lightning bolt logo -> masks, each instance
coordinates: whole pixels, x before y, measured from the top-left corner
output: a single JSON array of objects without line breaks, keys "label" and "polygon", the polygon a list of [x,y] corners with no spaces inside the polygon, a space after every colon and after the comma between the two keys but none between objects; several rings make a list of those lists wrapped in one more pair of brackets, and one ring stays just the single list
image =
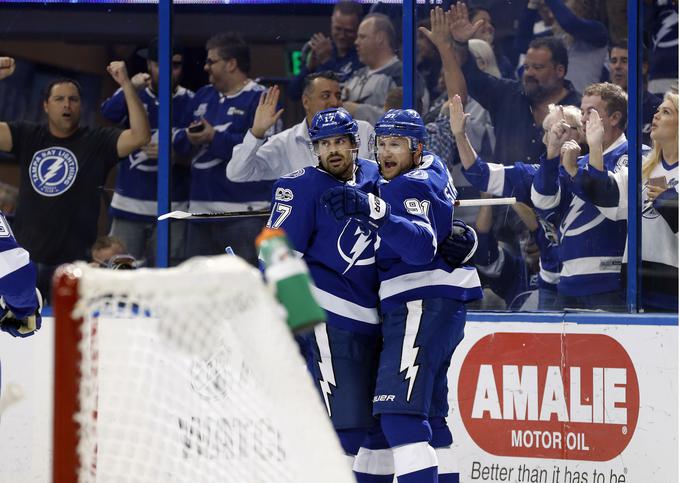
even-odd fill
[{"label": "lightning bolt logo", "polygon": [[419,347],[415,345],[415,340],[418,333],[422,315],[422,300],[407,302],[407,313],[404,336],[403,340],[399,373],[407,372],[404,376],[404,380],[408,382],[408,387],[406,401],[409,403],[420,366],[415,363],[419,352]]},{"label": "lightning bolt logo", "polygon": [[42,182],[39,186],[42,186],[52,179],[57,173],[61,168],[65,161],[61,158],[57,158],[55,162],[50,166],[45,174],[44,174]]},{"label": "lightning bolt logo", "polygon": [[360,257],[366,249],[366,248],[370,246],[373,240],[370,234],[366,234],[362,231],[361,227],[357,227],[354,233],[354,237],[358,236],[353,245],[349,253],[349,256],[344,253],[341,243],[345,232],[352,221],[348,220],[339,236],[338,236],[336,244],[338,252],[344,261],[348,263],[348,267],[344,270],[343,275],[347,273],[351,267],[355,265],[360,266],[374,264],[374,257],[360,259]]},{"label": "lightning bolt logo", "polygon": [[585,201],[575,195],[571,202],[569,211],[561,226],[562,235],[561,233],[560,243],[566,236],[577,236],[593,228],[603,222],[606,218],[600,213],[596,215],[593,219],[577,228],[568,229],[584,211]]},{"label": "lightning bolt logo", "polygon": [[329,417],[332,415],[330,404],[330,397],[332,394],[332,388],[336,386],[336,382],[332,362],[331,353],[327,330],[325,324],[320,324],[315,327],[314,332],[320,356],[318,363],[321,375],[319,383]]}]

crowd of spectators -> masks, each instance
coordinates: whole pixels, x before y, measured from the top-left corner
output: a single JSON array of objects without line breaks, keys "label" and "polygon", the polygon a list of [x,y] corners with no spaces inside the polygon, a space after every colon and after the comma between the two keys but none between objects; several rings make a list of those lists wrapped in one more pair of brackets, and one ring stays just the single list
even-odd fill
[{"label": "crowd of spectators", "polygon": [[[498,295],[496,308],[587,309],[620,309],[624,308],[627,219],[610,211],[625,204],[623,192],[629,162],[649,164],[652,155],[658,168],[644,176],[644,217],[657,219],[667,240],[659,246],[676,254],[662,259],[664,281],[673,278],[676,290],[645,306],[651,310],[677,309],[677,135],[678,13],[677,0],[644,0],[645,43],[642,47],[642,142],[655,147],[651,154],[629,161],[627,143],[628,47],[616,2],[577,0],[527,0],[511,30],[499,37],[490,2],[457,3],[433,9],[418,23],[415,85],[418,109],[426,123],[428,149],[444,159],[462,198],[514,195],[519,203],[512,208],[462,210],[458,214],[478,229],[481,247],[475,259],[488,291]],[[334,5],[329,28],[323,25],[302,47],[302,70],[287,82],[267,88],[250,77],[250,45],[233,33],[216,34],[205,43],[207,84],[195,93],[181,85],[184,50],[176,42],[173,54],[172,208],[200,212],[257,211],[268,208],[273,180],[314,163],[307,127],[317,111],[342,106],[359,122],[358,157],[372,158],[372,125],[388,109],[402,105],[401,27],[377,5],[368,13],[361,4],[343,0]],[[96,132],[107,138],[98,145],[108,150],[95,177],[100,178],[119,160],[115,194],[110,207],[111,233],[141,265],[154,263],[158,136],[158,49],[154,41],[140,54],[147,60],[147,69],[129,78],[117,63],[112,74],[122,87],[101,105],[101,114],[124,129]],[[226,245],[255,265],[253,240],[267,219],[255,216],[208,223],[173,223],[171,263],[193,256],[223,253]],[[68,185],[70,163],[82,171],[87,160],[35,161],[34,151],[23,153],[22,167],[36,163],[36,171],[23,173],[14,224],[18,241],[31,249],[26,210],[29,190],[48,206],[59,197],[45,188],[57,177]],[[54,138],[68,140],[80,135],[75,106],[79,88],[74,81],[62,80],[68,108],[55,105],[49,89],[44,103]],[[85,258],[92,243],[98,209],[92,204],[83,210],[79,229],[58,230],[74,250],[67,256]],[[0,149],[18,153],[24,126],[0,122]],[[300,103],[305,117],[283,131],[282,100]],[[47,209],[41,215],[65,226],[70,214]],[[36,253],[51,253],[38,263],[49,268],[65,260],[38,246]],[[674,149],[663,117],[674,115],[676,119]],[[141,103],[148,118],[148,127],[141,126],[133,111]],[[4,57],[0,79],[12,74],[11,60]],[[605,198],[595,196],[595,187],[618,193]],[[644,275],[653,281],[655,264]],[[120,133],[135,133],[132,141]],[[67,123],[64,112],[74,112]]]}]

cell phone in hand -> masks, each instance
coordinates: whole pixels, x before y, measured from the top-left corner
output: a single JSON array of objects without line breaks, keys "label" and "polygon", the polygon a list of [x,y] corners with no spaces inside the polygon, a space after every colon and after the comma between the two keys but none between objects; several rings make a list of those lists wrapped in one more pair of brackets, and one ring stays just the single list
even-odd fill
[{"label": "cell phone in hand", "polygon": [[647,183],[652,186],[655,186],[667,189],[667,182],[665,177],[661,176],[661,177],[650,178]]},{"label": "cell phone in hand", "polygon": [[204,124],[200,123],[202,124],[197,124],[189,126],[188,128],[188,132],[196,134],[202,132],[205,128]]}]

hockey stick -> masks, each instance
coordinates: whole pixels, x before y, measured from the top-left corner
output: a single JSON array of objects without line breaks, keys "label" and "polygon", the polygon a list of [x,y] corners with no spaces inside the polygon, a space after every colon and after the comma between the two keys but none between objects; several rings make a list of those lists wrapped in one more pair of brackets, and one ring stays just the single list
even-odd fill
[{"label": "hockey stick", "polygon": [[479,199],[455,200],[455,206],[460,207],[473,207],[482,206],[505,205],[512,205],[516,203],[516,197],[508,197],[504,198],[483,198]]},{"label": "hockey stick", "polygon": [[[173,211],[162,215],[158,217],[159,222],[166,219],[204,219],[206,218],[217,219],[270,216],[270,210],[258,210],[256,211],[242,211],[215,213],[193,213],[182,211]],[[465,207],[476,206],[505,205],[511,205],[517,201],[513,196],[509,198],[489,198],[462,200],[455,200],[455,206]]]}]

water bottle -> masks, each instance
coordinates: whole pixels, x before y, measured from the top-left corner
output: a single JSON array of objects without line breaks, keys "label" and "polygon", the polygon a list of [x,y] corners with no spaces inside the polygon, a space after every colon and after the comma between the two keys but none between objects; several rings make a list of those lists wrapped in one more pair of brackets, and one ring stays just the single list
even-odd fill
[{"label": "water bottle", "polygon": [[304,332],[317,324],[326,320],[326,314],[314,298],[311,292],[311,281],[306,264],[293,253],[288,240],[283,230],[265,227],[256,239],[255,243],[259,251],[259,256],[264,268],[265,277],[268,283],[274,290],[278,300],[288,312],[288,324],[292,331],[296,333]]}]

